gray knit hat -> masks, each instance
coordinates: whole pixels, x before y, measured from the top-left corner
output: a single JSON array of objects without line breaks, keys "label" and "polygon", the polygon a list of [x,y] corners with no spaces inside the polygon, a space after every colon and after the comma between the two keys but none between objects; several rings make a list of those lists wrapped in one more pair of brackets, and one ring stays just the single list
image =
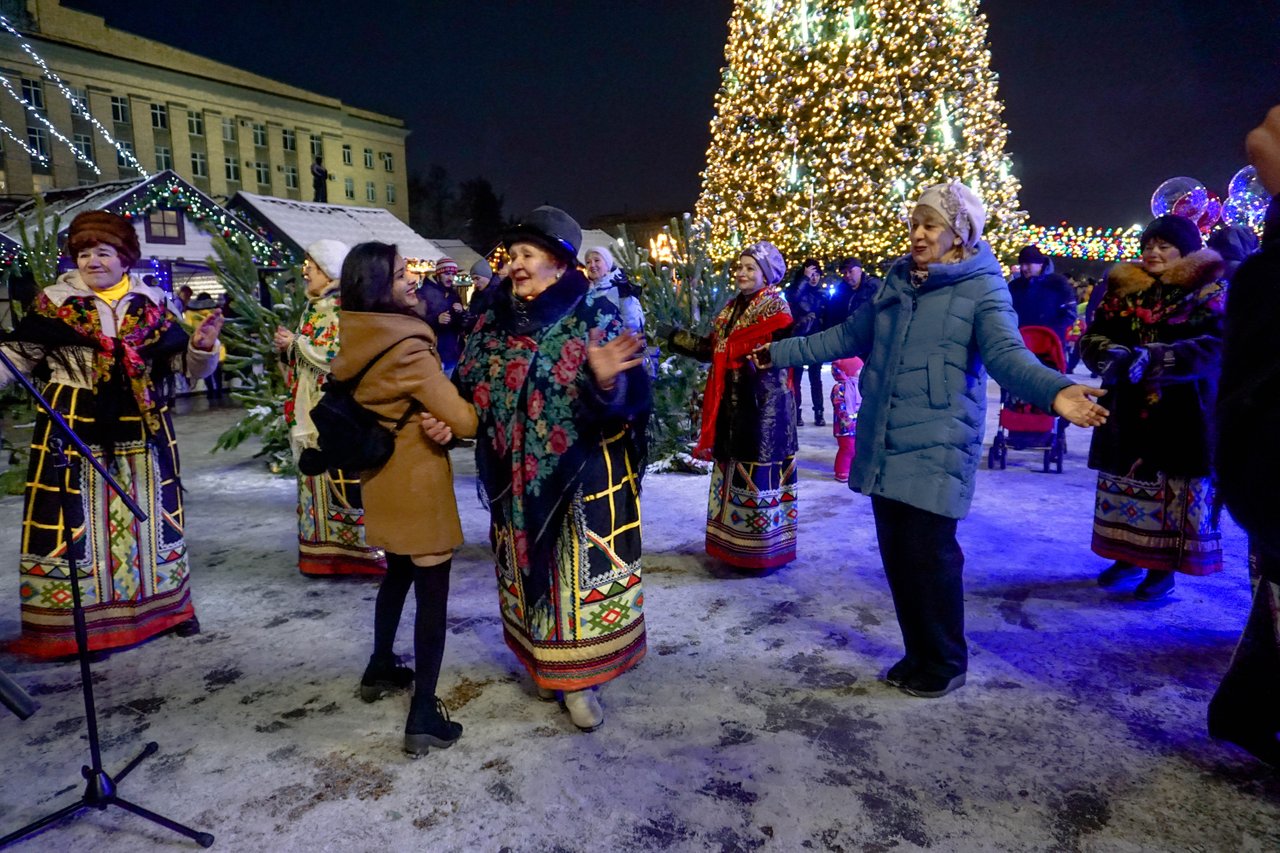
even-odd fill
[{"label": "gray knit hat", "polygon": [[760,241],[743,250],[742,255],[750,256],[763,271],[766,284],[773,285],[781,281],[786,272],[786,263],[782,254],[772,243],[765,241]]}]

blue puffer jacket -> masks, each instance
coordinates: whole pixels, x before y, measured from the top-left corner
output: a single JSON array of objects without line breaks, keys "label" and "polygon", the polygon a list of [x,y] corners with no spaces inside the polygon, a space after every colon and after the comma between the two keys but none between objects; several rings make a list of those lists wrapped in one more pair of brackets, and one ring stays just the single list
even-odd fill
[{"label": "blue puffer jacket", "polygon": [[858,439],[849,483],[851,489],[869,495],[879,495],[950,518],[964,518],[971,504],[982,447],[986,408],[986,369],[1005,388],[1048,411],[1056,394],[1073,382],[1040,362],[1024,347],[1002,271],[985,241],[974,256],[956,264],[930,264],[928,276],[917,290],[910,281],[911,258],[897,260],[875,297],[845,322],[819,334],[775,342],[769,350],[775,367],[828,362],[853,355],[865,360],[860,382],[863,400],[859,416]]}]

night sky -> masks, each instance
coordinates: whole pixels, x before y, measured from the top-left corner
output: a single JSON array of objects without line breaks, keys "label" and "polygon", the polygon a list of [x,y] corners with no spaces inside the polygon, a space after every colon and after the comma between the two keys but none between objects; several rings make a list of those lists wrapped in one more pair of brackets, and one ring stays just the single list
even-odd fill
[{"label": "night sky", "polygon": [[[64,0],[64,5],[103,15],[107,24],[407,121],[410,169],[441,163],[455,181],[484,175],[505,198],[508,215],[542,203],[559,204],[583,221],[610,212],[645,213],[691,209],[697,196],[732,2],[728,0],[372,0],[361,3],[291,0],[256,3],[174,3],[170,0]],[[1022,202],[1035,222],[1122,226],[1148,218],[1149,194],[1166,177],[1190,174],[1224,195],[1227,179],[1245,163],[1242,138],[1280,98],[1280,7],[1275,0],[1131,0],[1123,3],[990,0],[983,2],[1016,172],[1023,182]]]}]

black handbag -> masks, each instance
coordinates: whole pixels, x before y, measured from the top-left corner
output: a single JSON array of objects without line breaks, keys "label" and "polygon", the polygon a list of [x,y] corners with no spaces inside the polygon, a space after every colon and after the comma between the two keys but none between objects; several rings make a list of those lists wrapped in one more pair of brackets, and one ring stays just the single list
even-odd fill
[{"label": "black handbag", "polygon": [[368,364],[350,379],[341,381],[330,376],[319,401],[311,410],[311,418],[318,432],[319,460],[309,454],[307,460],[298,460],[303,473],[312,477],[334,468],[352,472],[375,471],[387,463],[394,449],[396,436],[417,410],[418,402],[412,399],[406,411],[391,429],[385,426],[381,418],[355,400],[354,392],[368,371],[400,341],[372,358]]}]

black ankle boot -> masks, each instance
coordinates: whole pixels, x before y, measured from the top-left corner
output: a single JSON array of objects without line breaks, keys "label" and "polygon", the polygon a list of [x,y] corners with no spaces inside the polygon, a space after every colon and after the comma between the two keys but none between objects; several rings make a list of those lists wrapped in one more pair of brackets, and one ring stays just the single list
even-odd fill
[{"label": "black ankle boot", "polygon": [[451,721],[444,703],[438,697],[414,693],[406,725],[404,743],[404,751],[412,755],[426,755],[432,746],[442,749],[452,746],[462,736],[463,728],[461,724]]},{"label": "black ankle boot", "polygon": [[361,680],[360,695],[364,702],[373,702],[390,693],[408,688],[413,683],[415,675],[413,669],[403,665],[398,657],[393,655],[386,658],[371,657],[370,661]]}]

